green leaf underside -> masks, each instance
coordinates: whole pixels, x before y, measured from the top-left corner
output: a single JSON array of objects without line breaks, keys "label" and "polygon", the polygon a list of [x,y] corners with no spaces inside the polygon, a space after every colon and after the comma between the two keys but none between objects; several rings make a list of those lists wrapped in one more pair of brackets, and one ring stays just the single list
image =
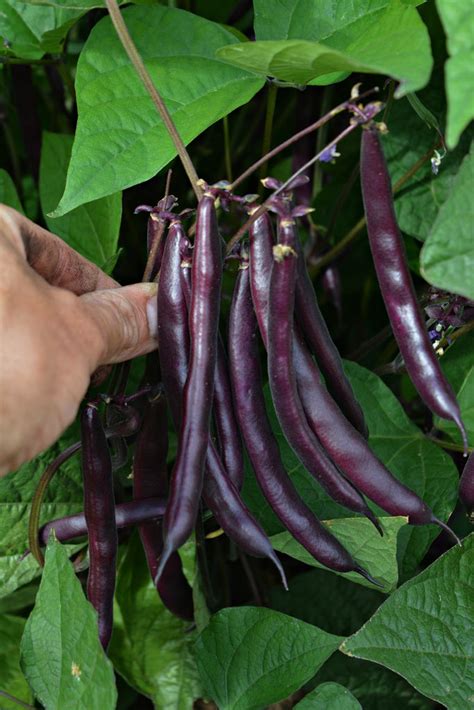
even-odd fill
[{"label": "green leaf underside", "polygon": [[[455,393],[461,410],[461,414],[467,431],[470,446],[474,446],[474,332],[471,331],[460,337],[449,349],[441,361],[442,368]],[[458,428],[450,421],[435,417],[434,423],[436,428],[450,435],[452,439],[461,444],[461,437]]]},{"label": "green leaf underside", "polygon": [[0,0],[0,15],[1,19],[0,32],[0,54],[13,55],[26,59],[34,60],[41,59],[45,53],[58,53],[62,51],[63,43],[67,33],[71,27],[85,11],[70,8],[38,6],[16,0]]},{"label": "green leaf underside", "polygon": [[23,213],[22,205],[15,186],[10,176],[6,170],[0,168],[0,202],[9,206]]},{"label": "green leaf underside", "polygon": [[[4,614],[0,616],[0,689],[21,700],[27,703],[31,703],[33,698],[25,678],[20,667],[20,658],[19,647],[25,624],[25,619],[11,615]],[[0,695],[0,707],[4,710],[14,710],[18,708],[18,704],[15,704],[4,697]]]},{"label": "green leaf underside", "polygon": [[454,181],[448,198],[439,211],[437,218],[425,243],[420,256],[421,270],[423,277],[430,283],[440,288],[474,299],[474,280],[472,276],[474,272],[474,200],[472,187],[474,174],[474,148],[471,144],[471,151],[464,159]]},{"label": "green leaf underside", "polygon": [[[216,54],[234,65],[285,81],[306,84],[313,79],[332,72],[343,71],[387,74],[401,83],[395,95],[400,96],[421,88],[428,82],[432,66],[432,60],[428,33],[415,8],[394,2],[387,7],[357,20],[349,26],[324,37],[324,42],[309,41],[305,39],[269,40],[238,44],[223,48]],[[413,46],[417,46],[417,54],[413,54]]]},{"label": "green leaf underside", "polygon": [[[76,87],[79,118],[65,192],[53,216],[59,216],[82,204],[146,180],[161,170],[177,154],[149,96],[137,76],[118,40],[108,18],[104,18],[94,28],[81,53],[77,68]],[[151,76],[161,94],[184,141],[188,143],[205,129],[228,113],[249,100],[264,85],[261,78],[230,66],[215,58],[215,51],[223,45],[237,42],[235,36],[217,24],[183,11],[156,6],[146,7],[128,7],[123,13],[124,19]],[[216,176],[205,176],[213,181]]]},{"label": "green leaf underside", "polygon": [[114,630],[109,650],[109,655],[116,669],[130,685],[146,696],[150,697],[158,708],[172,708],[178,710],[186,710],[192,706],[194,700],[202,695],[193,650],[195,635],[190,629],[190,624],[179,619],[169,612],[161,602],[148,570],[138,534],[135,534],[130,540],[118,570],[114,616]]},{"label": "green leaf underside", "polygon": [[46,551],[44,571],[35,606],[27,622],[21,645],[22,668],[34,693],[45,707],[53,709],[70,708],[85,710],[92,708],[114,709],[117,697],[113,669],[99,642],[96,613],[86,599],[63,546],[51,538]]},{"label": "green leaf underside", "polygon": [[315,710],[319,708],[327,710],[362,710],[362,707],[356,698],[344,687],[336,683],[325,683],[316,688],[301,701],[294,706],[300,710]]},{"label": "green leaf underside", "polygon": [[295,619],[268,609],[251,607],[225,609],[215,614],[196,642],[196,657],[205,691],[217,704],[220,710],[256,710],[286,697],[299,688],[312,677],[317,670],[336,649],[341,639]]},{"label": "green leaf underside", "polygon": [[474,697],[474,623],[474,533],[463,541],[463,547],[455,546],[420,574],[405,584],[384,603],[362,629],[342,644],[341,650],[349,655],[367,659],[386,666],[406,678],[416,689],[453,710],[464,710],[472,704]]},{"label": "green leaf underside", "polygon": [[42,210],[49,229],[82,255],[101,267],[115,256],[119,234],[122,208],[121,193],[114,194],[78,207],[62,217],[52,218],[47,215],[57,204],[63,193],[74,137],[69,135],[44,132],[41,155],[39,188]]},{"label": "green leaf underside", "polygon": [[450,0],[436,0],[436,6],[447,36],[447,46],[450,57],[445,64],[446,91],[448,100],[448,111],[447,144],[450,149],[455,147],[463,130],[474,117],[474,105],[472,99],[474,92],[474,73],[473,69],[474,55],[474,34],[472,30],[474,23],[474,6],[472,2],[454,2]]}]

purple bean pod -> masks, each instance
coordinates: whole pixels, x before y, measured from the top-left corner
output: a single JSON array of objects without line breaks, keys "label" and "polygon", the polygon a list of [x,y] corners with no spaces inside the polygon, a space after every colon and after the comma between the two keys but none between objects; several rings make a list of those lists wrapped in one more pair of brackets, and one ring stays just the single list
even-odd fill
[{"label": "purple bean pod", "polygon": [[113,602],[116,572],[117,536],[112,466],[107,440],[97,407],[93,404],[88,404],[84,409],[81,416],[82,464],[84,491],[84,514],[87,525],[89,544],[89,570],[87,584],[87,597],[98,613],[99,636],[102,646],[106,649],[110,640],[113,624]]},{"label": "purple bean pod", "polygon": [[[318,369],[301,336],[293,336],[293,357],[299,395],[310,426],[319,439],[322,445],[347,478],[372,500],[391,515],[408,516],[410,524],[434,523],[444,528],[445,524],[438,520],[422,499],[396,479],[374,454],[363,437],[348,421],[322,383]],[[264,221],[257,220],[258,229],[250,232],[250,270],[252,298],[264,343],[266,339],[269,282],[272,265],[272,254],[273,240],[269,218]]]},{"label": "purple bean pod", "polygon": [[469,457],[464,467],[459,484],[459,497],[466,509],[471,522],[474,522],[474,452],[472,452]]},{"label": "purple bean pod", "polygon": [[455,395],[441,369],[427,332],[422,312],[418,303],[412,279],[409,271],[404,243],[396,221],[394,209],[391,182],[376,124],[362,131],[360,171],[362,192],[370,246],[379,284],[393,332],[403,358],[407,372],[420,395],[430,410],[441,417],[455,422],[460,431],[467,452],[467,436]]},{"label": "purple bean pod", "polygon": [[[163,517],[166,505],[166,498],[147,498],[146,499],[130,501],[119,504],[115,507],[115,516],[117,528],[120,529],[158,520]],[[39,538],[42,545],[47,545],[50,533],[54,529],[56,537],[60,542],[67,542],[75,538],[87,535],[87,526],[84,511],[76,514],[53,520],[45,524],[39,531]]]},{"label": "purple bean pod", "polygon": [[[133,494],[135,500],[154,498],[165,498],[168,493],[167,454],[168,447],[166,398],[162,393],[145,404],[142,427],[137,438],[133,464]],[[193,607],[192,590],[183,572],[179,554],[175,551],[169,558],[157,584],[157,590],[165,606],[174,614],[186,620],[193,620]],[[139,533],[152,579],[156,578],[158,562],[163,550],[162,521],[154,520],[139,524]]]},{"label": "purple bean pod", "polygon": [[[184,232],[177,227],[174,236],[169,232],[159,281],[158,300],[159,320],[158,327],[160,347],[160,356],[163,381],[176,428],[179,429],[183,411],[182,397],[187,375],[190,344],[186,300],[183,288],[183,269],[180,268],[181,256],[186,246]],[[206,474],[204,479],[203,494],[205,502],[226,534],[244,551],[255,556],[270,558],[278,568],[285,586],[286,582],[280,562],[265,533],[246,507],[224,468],[210,437],[208,437],[206,464]]]},{"label": "purple bean pod", "polygon": [[308,424],[298,393],[292,353],[293,331],[293,316],[295,296],[295,285],[297,269],[296,234],[294,218],[279,217],[279,229],[280,243],[273,248],[273,263],[269,291],[269,307],[267,325],[269,384],[276,413],[286,439],[306,468],[335,501],[353,511],[367,516],[373,521],[373,515],[361,495],[340,473],[328,457]]},{"label": "purple bean pod", "polygon": [[258,327],[250,293],[248,264],[243,263],[237,279],[230,313],[229,332],[229,348],[232,382],[239,420],[245,443],[258,482],[266,499],[289,532],[320,562],[330,568],[340,572],[357,571],[363,575],[368,575],[352,558],[342,545],[322,525],[301,499],[282,465],[278,445],[272,432],[266,411],[260,367],[257,334]]}]

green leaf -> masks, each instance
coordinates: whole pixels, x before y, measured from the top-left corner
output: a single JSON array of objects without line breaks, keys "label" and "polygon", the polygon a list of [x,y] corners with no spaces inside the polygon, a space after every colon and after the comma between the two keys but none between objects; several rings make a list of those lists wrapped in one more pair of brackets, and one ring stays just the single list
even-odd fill
[{"label": "green leaf", "polygon": [[[396,587],[398,576],[397,551],[397,540],[399,529],[407,523],[407,518],[401,517],[387,517],[379,519],[385,532],[383,537],[378,533],[372,523],[364,518],[349,518],[324,521],[330,531],[352,555],[356,561],[383,585],[383,591],[388,593]],[[311,566],[318,567],[322,566],[287,532],[283,532],[270,538],[274,548]],[[372,584],[356,572],[351,572],[344,575],[347,579],[369,587],[374,588]]]},{"label": "green leaf", "polygon": [[46,132],[43,136],[39,182],[41,206],[49,229],[81,254],[101,267],[108,262],[115,259],[120,227],[122,208],[122,201],[120,192],[76,208],[63,217],[54,218],[47,216],[57,204],[63,193],[73,144],[73,136]]},{"label": "green leaf", "polygon": [[443,555],[424,571],[397,590],[379,609],[361,630],[342,644],[341,650],[349,655],[367,659],[386,666],[406,678],[417,690],[453,710],[465,710],[472,702],[474,691],[474,678],[472,674],[472,660],[474,652],[474,533],[464,540],[462,547],[456,546]]},{"label": "green leaf", "polygon": [[[76,88],[79,117],[65,192],[53,216],[62,215],[79,205],[147,180],[164,167],[177,154],[172,141],[122,47],[108,18],[104,18],[93,29],[81,53],[77,69]],[[183,11],[160,6],[142,7],[125,8],[123,17],[152,78],[163,97],[178,130],[186,144],[219,119],[247,101],[263,86],[263,80],[244,71],[230,67],[215,57],[215,52],[219,47],[237,42],[235,36],[217,24]]]},{"label": "green leaf", "polygon": [[[460,407],[464,423],[466,427],[470,445],[474,447],[474,361],[473,357],[474,347],[474,332],[471,331],[460,337],[448,350],[441,360],[441,364],[443,371],[454,390]],[[461,444],[461,437],[458,429],[453,423],[447,420],[435,417],[434,423],[436,428],[450,435],[453,440]]]},{"label": "green leaf", "polygon": [[431,112],[427,106],[425,106],[416,93],[409,93],[406,97],[412,108],[421,120],[425,122],[427,126],[435,131],[441,136],[441,131],[439,123],[435,115]]},{"label": "green leaf", "polygon": [[[294,576],[289,580],[289,591],[284,590],[280,585],[269,588],[270,607],[274,609],[316,626],[326,631],[345,637],[351,635],[361,627],[372,615],[385,598],[382,592],[360,586],[356,587],[345,578],[321,569],[314,569]],[[318,598],[318,604],[314,603],[314,598]],[[324,594],[320,594],[320,590],[324,590]]]},{"label": "green leaf", "polygon": [[21,644],[21,656],[22,668],[35,695],[48,710],[68,708],[88,710],[92,708],[114,709],[117,697],[113,669],[99,642],[96,613],[85,597],[80,584],[68,559],[66,550],[52,536],[46,550],[44,571],[35,606],[27,622]]},{"label": "green leaf", "polygon": [[64,39],[72,25],[84,14],[83,10],[74,10],[58,7],[37,6],[17,0],[0,0],[0,14],[2,21],[0,33],[0,55],[14,55],[21,58],[34,60],[41,59],[45,53],[60,53],[63,48]]},{"label": "green leaf", "polygon": [[[363,409],[370,434],[369,445],[377,455],[397,478],[423,498],[437,516],[444,521],[448,519],[454,508],[457,498],[458,473],[451,457],[426,438],[407,416],[398,400],[379,377],[354,363],[346,361],[344,365],[351,382],[355,394]],[[401,564],[400,575],[413,573],[431,543],[439,533],[439,529],[432,525],[423,526],[406,526],[400,532],[398,540],[399,558]]]},{"label": "green leaf", "polygon": [[[323,36],[323,41],[317,42],[304,39],[291,39],[275,41],[261,41],[237,44],[222,48],[216,55],[235,65],[265,75],[270,75],[284,81],[306,84],[316,78],[332,72],[344,71],[387,74],[400,82],[395,96],[400,96],[421,88],[427,84],[432,69],[432,60],[428,33],[415,8],[404,5],[394,0],[385,8],[361,17],[350,25]],[[417,53],[413,53],[413,46],[417,46]]]},{"label": "green leaf", "polygon": [[344,687],[336,683],[325,683],[316,688],[301,701],[294,706],[300,710],[315,710],[322,707],[326,710],[362,710],[362,707],[356,698]]},{"label": "green leaf", "polygon": [[13,593],[0,599],[0,614],[12,614],[24,610],[25,608],[33,606],[38,588],[38,582],[33,582],[19,589],[18,589]]},{"label": "green leaf", "polygon": [[299,688],[313,676],[316,671],[337,648],[340,638],[280,613],[263,608],[241,607],[225,609],[215,614],[196,642],[196,655],[199,669],[206,693],[216,702],[220,710],[257,710],[286,697]]},{"label": "green leaf", "polygon": [[23,210],[15,185],[6,170],[0,168],[0,202],[9,206],[17,210],[23,214]]},{"label": "green leaf", "polygon": [[[19,650],[21,638],[25,627],[25,620],[19,617],[5,614],[0,616],[0,690],[4,691],[26,703],[32,703],[33,697],[20,667],[20,655]],[[0,695],[2,710],[17,710],[19,706]]]},{"label": "green leaf", "polygon": [[472,237],[472,226],[474,218],[474,201],[472,189],[474,173],[474,147],[471,145],[471,151],[465,158],[454,181],[448,198],[442,207],[421,252],[421,271],[424,278],[430,283],[440,288],[474,299],[474,281],[472,277],[474,270],[474,241]]},{"label": "green leaf", "polygon": [[450,57],[447,61],[445,67],[446,92],[448,99],[448,117],[447,140],[448,147],[453,148],[455,147],[463,130],[474,117],[474,106],[471,98],[474,93],[474,74],[472,70],[474,59],[474,34],[472,30],[474,22],[474,5],[469,2],[454,2],[450,0],[436,0],[436,5],[447,36],[447,44]]},{"label": "green leaf", "polygon": [[189,622],[184,622],[170,613],[161,602],[148,570],[138,534],[130,540],[118,570],[116,593],[116,605],[114,631],[109,649],[109,655],[116,669],[130,685],[146,696],[150,697],[158,708],[173,708],[185,710],[192,707],[193,701],[202,695],[193,651],[194,633],[189,631]]}]

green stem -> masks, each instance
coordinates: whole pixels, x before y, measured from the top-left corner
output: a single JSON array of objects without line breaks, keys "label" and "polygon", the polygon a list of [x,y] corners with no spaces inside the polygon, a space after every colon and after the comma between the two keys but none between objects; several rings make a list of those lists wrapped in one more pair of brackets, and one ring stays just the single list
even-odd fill
[{"label": "green stem", "polygon": [[225,167],[227,179],[231,183],[232,181],[232,167],[231,150],[231,146],[229,126],[228,116],[226,115],[223,119],[224,145]]},{"label": "green stem", "polygon": [[202,197],[203,191],[199,183],[199,179],[191,159],[163,100],[158,92],[130,35],[122,16],[116,0],[105,0],[108,11],[117,34],[125,50],[137,73],[149,94],[173,142],[198,201]]},{"label": "green stem", "polygon": [[[321,163],[318,161],[315,165],[313,175],[313,182],[312,199],[314,200],[321,190],[322,188],[322,177],[323,175]],[[328,113],[333,94],[333,86],[328,86],[323,89],[323,93],[321,107],[321,118]],[[316,144],[316,153],[320,152],[325,144],[326,144],[328,131],[328,123],[325,123],[317,133]]]},{"label": "green stem", "polygon": [[[271,143],[275,110],[278,87],[274,84],[268,84],[267,101],[262,148],[262,157],[268,156],[270,149]],[[259,172],[259,178],[261,179],[265,177],[268,169],[268,158],[261,164]],[[262,184],[259,188],[259,192],[263,186]]]},{"label": "green stem", "polygon": [[[454,443],[441,440],[430,434],[426,434],[426,438],[430,441],[447,450],[459,452],[464,454],[464,446],[455,444]],[[467,447],[467,453],[471,453],[474,451],[474,447]]]}]

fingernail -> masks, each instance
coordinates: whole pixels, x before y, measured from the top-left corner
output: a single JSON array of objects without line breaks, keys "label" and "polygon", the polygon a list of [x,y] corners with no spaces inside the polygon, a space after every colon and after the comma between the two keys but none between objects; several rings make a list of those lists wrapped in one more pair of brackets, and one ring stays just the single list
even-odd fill
[{"label": "fingernail", "polygon": [[146,305],[146,310],[149,330],[151,337],[156,338],[157,336],[158,315],[157,308],[157,299],[156,295],[149,299]]}]

